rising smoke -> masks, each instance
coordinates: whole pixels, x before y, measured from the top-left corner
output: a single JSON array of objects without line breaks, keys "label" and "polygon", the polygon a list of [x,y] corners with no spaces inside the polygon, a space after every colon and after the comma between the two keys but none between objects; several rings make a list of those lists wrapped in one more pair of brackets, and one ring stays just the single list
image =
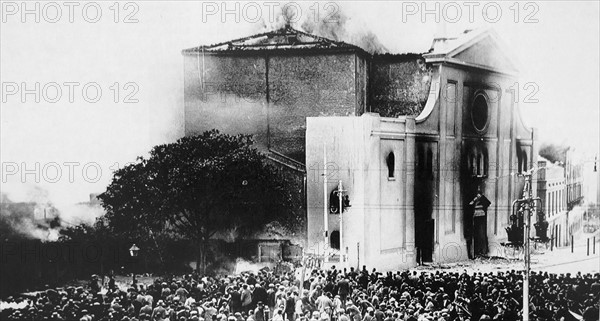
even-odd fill
[{"label": "rising smoke", "polygon": [[365,23],[360,22],[347,15],[342,8],[332,3],[328,10],[321,10],[316,12],[305,6],[302,10],[298,10],[298,5],[290,6],[283,4],[276,13],[278,14],[272,23],[263,20],[263,28],[265,31],[274,30],[289,26],[302,31],[337,41],[340,41],[355,45],[372,54],[381,54],[389,52],[375,34],[367,28]]},{"label": "rising smoke", "polygon": [[104,212],[100,205],[94,202],[84,202],[76,204],[58,205],[54,204],[50,199],[48,191],[38,186],[34,186],[29,189],[24,198],[14,202],[6,193],[0,193],[0,233],[2,240],[17,239],[37,239],[43,241],[54,241],[58,240],[61,230],[67,227],[82,224],[92,225],[97,218],[104,214]]}]

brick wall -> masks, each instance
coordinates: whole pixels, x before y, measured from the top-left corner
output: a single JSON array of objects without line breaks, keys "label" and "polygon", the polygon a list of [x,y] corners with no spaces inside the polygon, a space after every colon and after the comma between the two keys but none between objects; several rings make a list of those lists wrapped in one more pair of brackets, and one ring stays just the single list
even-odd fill
[{"label": "brick wall", "polygon": [[376,56],[372,59],[370,75],[369,96],[369,107],[371,112],[379,113],[383,117],[396,117],[402,115],[418,115],[424,106],[428,97],[431,81],[431,71],[426,65],[422,57],[416,54],[410,54],[406,55],[382,55]]},{"label": "brick wall", "polygon": [[184,56],[185,98],[185,135],[192,135],[214,128],[230,134],[240,133],[253,134],[259,146],[266,149],[268,145],[274,150],[303,163],[305,159],[304,151],[306,123],[305,117],[327,115],[353,115],[357,110],[356,85],[364,85],[355,79],[357,55],[353,52],[343,53],[330,52],[316,53],[294,52],[268,52],[247,52],[235,54],[226,53]]}]

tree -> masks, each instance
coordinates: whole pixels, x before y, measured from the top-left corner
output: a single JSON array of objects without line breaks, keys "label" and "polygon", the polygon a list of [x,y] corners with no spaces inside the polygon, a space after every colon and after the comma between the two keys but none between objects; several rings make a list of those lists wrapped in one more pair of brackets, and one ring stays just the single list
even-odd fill
[{"label": "tree", "polygon": [[139,157],[137,162],[116,171],[112,181],[105,192],[98,197],[106,211],[106,219],[109,225],[116,230],[133,229],[142,233],[160,230],[168,230],[182,237],[194,241],[198,246],[198,261],[205,271],[208,241],[217,233],[235,229],[243,235],[256,230],[263,224],[278,219],[284,220],[289,215],[292,197],[286,183],[273,166],[267,163],[264,155],[252,147],[252,138],[247,135],[231,136],[212,130],[197,136],[180,138],[176,143],[154,146],[148,158]]}]

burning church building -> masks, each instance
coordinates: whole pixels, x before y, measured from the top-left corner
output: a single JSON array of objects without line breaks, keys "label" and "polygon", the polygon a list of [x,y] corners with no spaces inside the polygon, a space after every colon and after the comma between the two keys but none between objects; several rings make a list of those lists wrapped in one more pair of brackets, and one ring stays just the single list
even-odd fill
[{"label": "burning church building", "polygon": [[535,133],[523,124],[516,99],[510,92],[517,80],[517,68],[497,35],[491,30],[470,31],[453,38],[435,38],[429,51],[422,53],[388,54],[367,52],[358,46],[286,28],[213,45],[184,49],[185,135],[193,135],[215,127],[225,133],[252,133],[261,149],[296,178],[307,220],[305,251],[341,266],[365,265],[385,270],[411,267],[421,262],[451,262],[494,252],[506,238],[504,227],[508,226],[512,201],[520,195],[524,182],[518,175],[536,162]]}]

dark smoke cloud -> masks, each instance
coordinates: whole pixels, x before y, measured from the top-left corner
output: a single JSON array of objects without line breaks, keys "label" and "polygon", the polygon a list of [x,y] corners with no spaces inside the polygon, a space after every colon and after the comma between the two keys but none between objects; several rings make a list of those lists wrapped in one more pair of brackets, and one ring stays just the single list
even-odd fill
[{"label": "dark smoke cloud", "polygon": [[352,21],[341,8],[332,14],[322,15],[315,19],[305,19],[301,26],[302,30],[320,36],[338,41],[350,43],[360,47],[371,54],[379,53],[377,54],[387,53],[388,51],[379,40],[376,35],[365,27],[351,26]]},{"label": "dark smoke cloud", "polygon": [[273,30],[282,28],[286,26],[290,26],[299,30],[337,41],[349,43],[357,46],[372,54],[378,54],[387,53],[388,51],[375,34],[367,28],[365,24],[361,24],[347,15],[339,5],[331,6],[329,10],[319,10],[317,17],[314,11],[307,7],[302,8],[301,16],[298,16],[297,6],[287,6],[284,4],[277,10],[278,15],[273,23],[263,22],[265,30]]}]

